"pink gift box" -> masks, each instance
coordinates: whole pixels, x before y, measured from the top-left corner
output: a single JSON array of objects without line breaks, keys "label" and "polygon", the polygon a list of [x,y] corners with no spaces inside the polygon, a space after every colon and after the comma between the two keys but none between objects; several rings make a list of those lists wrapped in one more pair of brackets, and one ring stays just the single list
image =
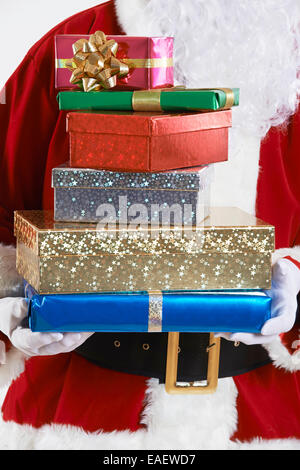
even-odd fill
[{"label": "pink gift box", "polygon": [[[130,73],[125,77],[117,79],[117,86],[113,89],[124,90],[137,90],[168,87],[173,86],[173,37],[133,37],[121,35],[116,36],[107,36],[107,40],[114,39],[118,44],[118,50],[116,54],[116,58],[126,61],[130,67]],[[55,37],[56,59],[56,88],[60,90],[67,89],[73,89],[77,86],[71,84],[70,80],[72,73],[66,66],[65,61],[68,59],[72,59],[74,55],[72,46],[78,39],[89,39],[90,35],[58,35]]]}]

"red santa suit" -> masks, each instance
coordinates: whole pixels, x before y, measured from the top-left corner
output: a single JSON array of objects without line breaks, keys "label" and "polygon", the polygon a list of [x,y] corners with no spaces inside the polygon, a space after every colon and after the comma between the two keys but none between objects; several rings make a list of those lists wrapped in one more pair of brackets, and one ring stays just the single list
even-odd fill
[{"label": "red santa suit", "polygon": [[[87,361],[74,352],[55,356],[30,358],[24,363],[23,355],[9,345],[7,339],[7,363],[0,367],[2,382],[2,420],[0,424],[0,441],[3,448],[40,449],[79,448],[110,449],[243,448],[266,447],[300,448],[300,354],[297,350],[300,326],[296,324],[292,331],[267,346],[273,363],[237,377],[221,379],[216,393],[208,396],[169,396],[157,380],[104,369]],[[1,176],[0,199],[0,260],[1,296],[17,295],[20,280],[14,269],[13,211],[17,209],[49,209],[54,202],[50,179],[52,168],[65,162],[68,157],[68,142],[65,123],[66,114],[58,110],[54,80],[54,36],[58,34],[89,34],[102,29],[106,34],[157,35],[174,33],[160,18],[157,1],[134,0],[119,2],[110,1],[69,18],[50,31],[32,48],[6,85],[6,105],[0,105],[0,154]],[[300,247],[290,248],[300,244],[300,213],[299,158],[300,112],[296,112],[284,128],[272,128],[261,144],[259,173],[259,155],[260,141],[272,123],[282,123],[295,108],[295,93],[287,95],[280,109],[278,121],[270,111],[257,129],[246,129],[233,123],[240,135],[234,135],[231,144],[235,150],[228,163],[215,166],[216,175],[213,185],[213,204],[235,205],[254,213],[256,200],[257,215],[276,227],[276,251],[274,259],[289,255],[300,262]],[[204,52],[200,34],[193,30],[187,17],[192,13],[179,7],[173,19],[180,26],[198,35],[195,40],[200,49],[185,48],[190,35],[183,31],[184,40],[175,32],[178,66],[177,81],[192,86],[231,86],[232,78],[225,70],[233,70],[232,54],[227,51],[226,64],[218,66],[218,75],[198,65]],[[209,35],[204,26],[221,21],[216,10],[217,18],[210,19],[211,8],[199,1],[199,28]],[[261,84],[257,82],[257,87],[253,110],[265,92]],[[196,61],[196,65],[186,71],[184,58]],[[282,0],[278,13],[286,8],[287,2]],[[272,87],[266,68],[267,86]],[[241,100],[243,104],[243,83],[241,83]],[[288,87],[291,73],[283,86]],[[197,58],[189,57],[194,49]],[[242,113],[237,122],[244,122]],[[220,0],[213,2],[220,8]],[[256,57],[255,46],[252,57]]]}]

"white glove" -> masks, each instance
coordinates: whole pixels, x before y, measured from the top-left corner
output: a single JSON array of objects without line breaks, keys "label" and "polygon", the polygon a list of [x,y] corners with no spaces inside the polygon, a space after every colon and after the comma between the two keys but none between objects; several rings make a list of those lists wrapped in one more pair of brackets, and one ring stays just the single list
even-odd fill
[{"label": "white glove", "polygon": [[22,320],[26,318],[28,309],[28,301],[23,298],[8,298],[0,299],[0,329],[10,340],[14,346],[28,356],[43,356],[69,352],[77,348],[89,338],[94,333],[45,333],[33,332],[28,328],[23,328],[21,325]]},{"label": "white glove", "polygon": [[271,318],[262,326],[261,334],[243,333],[218,333],[214,335],[219,336],[231,341],[240,342],[248,345],[259,344],[266,344],[274,340],[280,334],[289,331],[293,326],[296,318],[297,306],[297,296],[300,290],[300,270],[294,263],[287,259],[282,258],[273,265],[272,274],[272,285],[271,289],[265,292],[272,298],[271,311]]},{"label": "white glove", "polygon": [[0,365],[3,364],[5,364],[6,358],[6,349],[5,344],[4,342],[0,340]]}]

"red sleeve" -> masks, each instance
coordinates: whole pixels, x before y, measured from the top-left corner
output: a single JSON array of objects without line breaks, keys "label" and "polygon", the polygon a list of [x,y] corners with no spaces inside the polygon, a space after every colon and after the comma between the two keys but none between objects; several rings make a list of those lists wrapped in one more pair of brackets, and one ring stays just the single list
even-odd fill
[{"label": "red sleeve", "polygon": [[49,95],[49,80],[44,83],[37,71],[32,57],[28,54],[22,63],[7,83],[5,90],[5,104],[0,104],[0,166],[1,176],[0,199],[0,240],[7,244],[12,243],[13,210],[27,208],[40,208],[45,163],[50,139],[57,117],[57,110]]},{"label": "red sleeve", "polygon": [[[58,122],[59,113],[56,98],[57,93],[54,86],[55,76],[55,61],[54,38],[55,34],[89,34],[99,29],[109,34],[123,34],[117,22],[113,1],[110,1],[73,16],[53,29],[32,48],[16,71],[8,81],[5,88],[5,104],[0,104],[0,172],[1,176],[0,191],[0,242],[7,244],[14,243],[13,230],[13,211],[17,209],[42,209],[43,187],[45,178],[48,185],[50,168],[47,160],[50,144]],[[66,136],[62,135],[62,149],[66,149]]]},{"label": "red sleeve", "polygon": [[257,189],[257,216],[270,223],[275,226],[276,244],[276,248],[285,248],[300,245],[300,142],[300,107],[286,125],[271,129],[261,144],[260,163],[260,172]]}]

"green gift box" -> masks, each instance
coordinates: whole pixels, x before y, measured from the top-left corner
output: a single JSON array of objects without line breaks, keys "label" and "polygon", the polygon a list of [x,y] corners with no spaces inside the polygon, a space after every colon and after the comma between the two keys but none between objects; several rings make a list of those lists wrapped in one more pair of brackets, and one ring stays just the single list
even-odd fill
[{"label": "green gift box", "polygon": [[175,88],[161,90],[129,91],[111,91],[93,92],[65,91],[58,94],[59,110],[99,110],[128,111],[166,111],[171,112],[210,111],[216,111],[222,109],[226,109],[239,105],[239,88],[230,89],[226,88],[212,89],[189,89]]}]

